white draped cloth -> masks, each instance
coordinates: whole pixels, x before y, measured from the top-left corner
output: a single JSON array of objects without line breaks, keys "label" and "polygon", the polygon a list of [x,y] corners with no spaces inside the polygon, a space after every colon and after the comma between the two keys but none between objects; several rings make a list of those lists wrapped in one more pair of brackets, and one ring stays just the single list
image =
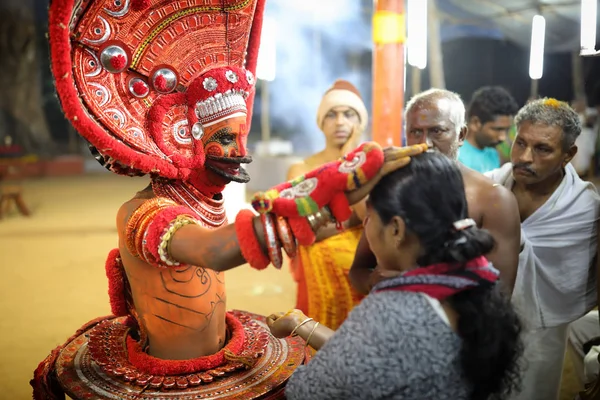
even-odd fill
[{"label": "white draped cloth", "polygon": [[[600,210],[600,198],[593,184],[581,180],[572,165],[568,164],[565,169],[565,175],[559,186],[546,202],[521,224],[521,242],[522,248],[512,300],[522,318],[525,330],[523,338],[525,347],[524,359],[523,386],[521,392],[511,396],[511,400],[557,400],[558,396],[569,324],[579,318],[596,305],[596,270],[595,259],[597,248],[597,222]],[[512,164],[508,164],[485,174],[492,179],[510,190],[514,183],[512,175]]]},{"label": "white draped cloth", "polygon": [[[547,201],[521,224],[521,240],[523,248],[520,254],[518,271],[513,296],[514,303],[522,308],[530,329],[548,328],[571,322],[579,318],[596,305],[596,270],[595,261],[597,242],[597,222],[600,210],[600,198],[593,184],[580,179],[572,166],[568,164],[565,169],[565,175],[561,183]],[[486,173],[488,177],[511,190],[514,183],[512,175],[512,164],[508,163],[500,168]]]}]

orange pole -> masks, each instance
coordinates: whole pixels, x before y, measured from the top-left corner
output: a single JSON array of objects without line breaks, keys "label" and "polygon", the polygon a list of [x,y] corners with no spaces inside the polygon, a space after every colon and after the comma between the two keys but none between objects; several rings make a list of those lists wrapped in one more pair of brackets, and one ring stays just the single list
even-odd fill
[{"label": "orange pole", "polygon": [[373,20],[373,87],[372,102],[373,106],[372,117],[372,139],[383,146],[401,146],[402,120],[404,101],[404,69],[405,61],[404,52],[405,30],[404,0],[374,0],[375,8]]}]

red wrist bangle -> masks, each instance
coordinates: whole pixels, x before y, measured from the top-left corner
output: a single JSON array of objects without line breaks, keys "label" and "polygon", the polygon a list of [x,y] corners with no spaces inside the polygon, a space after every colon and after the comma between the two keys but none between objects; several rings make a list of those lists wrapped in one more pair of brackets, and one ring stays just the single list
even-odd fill
[{"label": "red wrist bangle", "polygon": [[316,236],[306,218],[300,217],[296,217],[292,218],[289,218],[288,221],[293,234],[300,245],[304,246],[308,246],[313,244],[316,240]]},{"label": "red wrist bangle", "polygon": [[263,251],[258,240],[254,227],[253,222],[255,215],[251,210],[243,209],[236,215],[235,225],[236,233],[241,252],[245,260],[249,263],[251,267],[260,270],[264,269],[269,265],[270,261]]},{"label": "red wrist bangle", "polygon": [[281,241],[283,248],[288,256],[288,257],[293,258],[296,256],[297,248],[296,243],[296,239],[293,234],[290,227],[289,223],[286,218],[278,216],[280,217],[276,217],[277,224],[277,231],[280,242]]},{"label": "red wrist bangle", "polygon": [[270,213],[261,214],[261,222],[263,227],[265,243],[266,243],[270,260],[272,265],[277,269],[281,269],[283,261],[280,241],[277,236],[277,232],[275,224],[275,219],[274,215]]}]

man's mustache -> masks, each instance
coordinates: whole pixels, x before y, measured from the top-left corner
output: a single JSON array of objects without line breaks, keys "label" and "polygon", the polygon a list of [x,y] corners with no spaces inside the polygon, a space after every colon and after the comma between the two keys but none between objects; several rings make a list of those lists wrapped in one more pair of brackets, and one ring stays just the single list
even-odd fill
[{"label": "man's mustache", "polygon": [[513,165],[513,170],[517,170],[517,169],[528,172],[530,174],[535,176],[536,174],[535,170],[532,169],[529,164],[522,163],[518,163]]}]

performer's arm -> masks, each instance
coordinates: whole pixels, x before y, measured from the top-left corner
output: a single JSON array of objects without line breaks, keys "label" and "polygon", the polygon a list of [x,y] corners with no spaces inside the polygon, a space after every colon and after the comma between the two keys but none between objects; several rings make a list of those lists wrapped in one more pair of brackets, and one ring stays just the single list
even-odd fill
[{"label": "performer's arm", "polygon": [[[178,230],[171,241],[169,252],[172,258],[184,264],[199,265],[217,271],[226,271],[246,263],[247,262],[242,255],[234,223],[221,228],[210,230],[198,225],[187,225]],[[263,228],[259,217],[253,218],[253,226],[259,243],[263,252],[267,255],[267,247],[264,240]]]},{"label": "performer's arm", "polygon": [[[240,244],[234,224],[231,224],[211,231],[198,225],[187,225],[177,230],[170,243],[169,252],[172,258],[183,264],[198,265],[217,271],[225,271],[247,263],[240,249]],[[253,227],[262,251],[267,254],[268,250],[264,237],[264,229],[259,217],[253,217]],[[319,229],[316,233],[316,241],[329,237],[327,230],[336,229],[334,224]],[[347,226],[359,224],[354,217],[349,220]],[[325,236],[320,232],[325,230]]]},{"label": "performer's arm", "polygon": [[509,293],[512,293],[516,279],[519,260],[521,232],[521,225],[517,201],[512,193],[507,189],[502,186],[495,186],[489,193],[486,203],[492,205],[486,208],[487,212],[483,216],[482,224],[481,228],[488,230],[495,240],[496,244],[492,252],[486,256],[500,272],[500,279],[504,284]]},{"label": "performer's arm", "polygon": [[[142,258],[150,264],[162,267],[176,267],[183,264],[196,265],[219,271],[225,271],[246,263],[257,269],[264,269],[271,263],[280,269],[282,263],[282,246],[291,257],[295,250],[295,238],[300,243],[308,243],[315,240],[315,233],[338,215],[344,215],[344,208],[356,203],[365,198],[380,179],[388,173],[407,164],[410,160],[410,156],[425,150],[421,147],[391,149],[384,153],[384,163],[371,179],[351,191],[344,192],[347,202],[332,202],[332,206],[323,204],[321,209],[314,214],[304,217],[296,216],[288,222],[285,218],[279,218],[271,213],[263,213],[260,217],[247,210],[243,210],[238,213],[235,223],[218,229],[208,229],[198,224],[191,210],[168,199],[158,197],[146,201],[141,204],[131,204],[127,217],[122,219],[125,242],[128,250],[134,257]],[[339,174],[338,165],[332,164],[327,171]],[[347,178],[342,174],[335,178],[339,180]],[[272,200],[265,198],[256,202],[267,202]]]},{"label": "performer's arm", "polygon": [[[217,229],[208,229],[196,224],[190,224],[181,227],[175,233],[169,244],[169,253],[173,259],[182,264],[196,265],[217,271],[224,271],[247,263],[242,255],[237,237],[235,225],[231,224]],[[132,214],[149,198],[138,198],[124,205],[119,211],[117,218],[117,226],[123,241],[127,241],[126,237],[134,235],[127,231],[127,226]],[[259,217],[254,217],[252,223],[262,250],[266,251],[262,225]],[[130,251],[130,246],[125,246],[121,251],[126,250],[133,256],[138,256]]]}]

